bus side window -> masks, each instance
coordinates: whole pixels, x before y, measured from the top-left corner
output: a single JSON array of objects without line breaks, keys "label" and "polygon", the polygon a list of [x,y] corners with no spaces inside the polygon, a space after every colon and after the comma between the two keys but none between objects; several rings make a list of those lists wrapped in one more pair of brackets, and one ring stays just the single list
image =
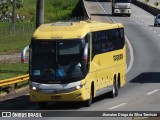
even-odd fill
[{"label": "bus side window", "polygon": [[104,31],[104,33],[101,41],[102,43],[102,47],[101,52],[103,53],[104,52],[108,52],[108,48],[107,44],[108,38],[108,31]]},{"label": "bus side window", "polygon": [[101,49],[101,45],[100,36],[100,32],[93,32],[92,35],[92,58],[97,54],[99,54]]},{"label": "bus side window", "polygon": [[120,33],[120,42],[121,40],[120,44],[120,48],[124,48],[123,47],[125,43],[125,42],[124,29],[123,28],[119,29]]},{"label": "bus side window", "polygon": [[124,29],[122,28],[120,28],[119,31],[119,49],[122,49],[124,45],[125,41],[124,33]]},{"label": "bus side window", "polygon": [[115,40],[114,35],[114,31],[113,30],[109,30],[108,33],[107,47],[108,51],[113,51],[115,47],[114,42],[114,38]]},{"label": "bus side window", "polygon": [[117,50],[121,48],[119,46],[121,41],[120,38],[120,34],[118,29],[114,29],[113,31],[112,29],[112,40],[113,38],[115,48],[113,49]]}]

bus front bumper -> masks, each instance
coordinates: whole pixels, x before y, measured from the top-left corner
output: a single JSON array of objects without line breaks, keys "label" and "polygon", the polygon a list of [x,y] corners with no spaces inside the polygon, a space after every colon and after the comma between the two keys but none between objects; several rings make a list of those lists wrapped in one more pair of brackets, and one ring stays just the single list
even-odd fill
[{"label": "bus front bumper", "polygon": [[82,88],[81,89],[66,93],[55,94],[53,93],[43,93],[38,91],[30,90],[30,100],[33,102],[45,102],[60,101],[82,101],[86,100],[86,95],[85,97],[84,90],[85,88],[84,87]]}]

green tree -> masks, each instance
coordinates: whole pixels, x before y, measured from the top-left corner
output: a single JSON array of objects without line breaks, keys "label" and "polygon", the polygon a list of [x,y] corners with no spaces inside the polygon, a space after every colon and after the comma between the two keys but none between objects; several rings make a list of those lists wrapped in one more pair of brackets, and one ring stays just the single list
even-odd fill
[{"label": "green tree", "polygon": [[155,7],[158,8],[156,7],[160,4],[158,2],[154,2]]},{"label": "green tree", "polygon": [[13,17],[16,18],[17,14],[16,13],[16,9],[24,8],[23,7],[23,0],[0,0],[0,21],[4,21],[2,22],[8,21],[6,22],[10,21],[9,22],[13,21]]},{"label": "green tree", "polygon": [[149,1],[150,0],[145,0],[145,3],[148,3]]}]

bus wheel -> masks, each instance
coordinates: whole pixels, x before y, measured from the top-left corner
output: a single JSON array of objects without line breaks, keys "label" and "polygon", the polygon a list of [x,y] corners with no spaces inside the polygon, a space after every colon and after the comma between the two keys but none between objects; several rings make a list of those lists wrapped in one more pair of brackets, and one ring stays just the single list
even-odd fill
[{"label": "bus wheel", "polygon": [[119,86],[119,85],[118,81],[114,80],[114,82],[112,90],[110,93],[111,97],[113,98],[118,96]]},{"label": "bus wheel", "polygon": [[47,102],[38,102],[39,108],[43,109],[47,107]]},{"label": "bus wheel", "polygon": [[93,101],[93,89],[91,87],[90,95],[90,99],[85,101],[84,106],[86,107],[90,107]]}]

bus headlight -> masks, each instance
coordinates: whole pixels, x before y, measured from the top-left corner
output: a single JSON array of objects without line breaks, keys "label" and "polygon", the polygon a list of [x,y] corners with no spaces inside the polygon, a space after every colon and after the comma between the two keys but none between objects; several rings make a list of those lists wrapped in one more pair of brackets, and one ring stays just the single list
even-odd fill
[{"label": "bus headlight", "polygon": [[76,88],[77,90],[81,88],[80,86],[76,86]]},{"label": "bus headlight", "polygon": [[78,90],[84,87],[86,83],[79,85],[74,87],[63,90],[63,92],[71,92],[75,90]]},{"label": "bus headlight", "polygon": [[39,88],[39,83],[34,82],[30,82],[30,88],[35,91],[36,90],[40,89]]},{"label": "bus headlight", "polygon": [[37,88],[36,87],[32,87],[32,90],[36,90]]},{"label": "bus headlight", "polygon": [[76,86],[76,88],[77,90],[84,87],[86,83]]}]

